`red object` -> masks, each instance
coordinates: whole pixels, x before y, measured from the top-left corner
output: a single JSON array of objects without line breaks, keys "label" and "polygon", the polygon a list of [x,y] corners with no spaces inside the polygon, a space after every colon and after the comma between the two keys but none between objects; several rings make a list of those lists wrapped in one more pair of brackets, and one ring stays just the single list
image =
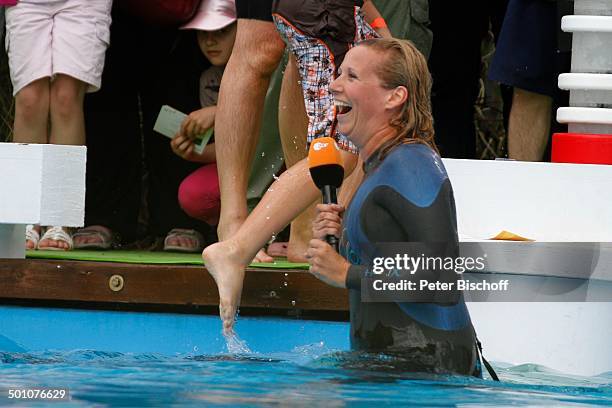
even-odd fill
[{"label": "red object", "polygon": [[18,0],[0,0],[0,6],[13,6],[17,4],[18,2]]},{"label": "red object", "polygon": [[387,23],[386,22],[382,17],[378,17],[371,22],[370,25],[373,29],[381,28],[385,28],[387,27]]},{"label": "red object", "polygon": [[201,0],[117,0],[116,2],[119,7],[125,11],[135,16],[140,18],[147,23],[156,26],[178,26],[187,23],[195,14],[199,7]]},{"label": "red object", "polygon": [[602,164],[612,165],[612,135],[579,134],[569,133],[558,133],[553,134],[552,145],[552,162],[561,163]]}]

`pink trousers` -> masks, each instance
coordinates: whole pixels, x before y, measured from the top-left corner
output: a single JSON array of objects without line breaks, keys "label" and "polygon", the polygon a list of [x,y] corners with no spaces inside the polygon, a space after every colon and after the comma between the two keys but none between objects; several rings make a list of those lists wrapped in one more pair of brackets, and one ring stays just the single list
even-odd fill
[{"label": "pink trousers", "polygon": [[217,225],[219,220],[220,212],[220,193],[217,169],[216,164],[212,163],[204,166],[192,173],[182,181],[178,191],[178,198],[181,208],[190,216],[205,222],[210,225]]}]

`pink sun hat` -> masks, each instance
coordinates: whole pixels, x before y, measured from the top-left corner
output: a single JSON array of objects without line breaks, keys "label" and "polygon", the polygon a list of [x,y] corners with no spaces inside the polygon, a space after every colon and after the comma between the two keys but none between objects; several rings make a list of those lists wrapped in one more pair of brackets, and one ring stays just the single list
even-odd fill
[{"label": "pink sun hat", "polygon": [[214,31],[219,30],[235,22],[237,18],[236,16],[235,1],[233,0],[202,0],[198,10],[193,18],[186,24],[180,27],[180,29],[194,29],[206,31]]}]

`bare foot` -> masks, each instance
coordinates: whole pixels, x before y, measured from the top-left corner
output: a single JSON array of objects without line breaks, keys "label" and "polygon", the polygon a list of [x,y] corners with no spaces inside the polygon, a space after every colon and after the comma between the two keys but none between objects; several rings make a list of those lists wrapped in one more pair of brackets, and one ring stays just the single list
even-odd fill
[{"label": "bare foot", "polygon": [[235,317],[240,301],[246,265],[240,262],[238,250],[231,241],[224,241],[209,246],[204,249],[202,256],[207,269],[214,279],[218,287],[220,301],[219,308],[220,315],[223,325],[223,333],[230,336],[233,332],[233,326],[235,321]]},{"label": "bare foot", "polygon": [[295,263],[307,263],[308,261],[306,257],[306,253],[308,248],[308,244],[303,242],[290,242],[287,251],[287,261]]},{"label": "bare foot", "polygon": [[274,258],[267,254],[265,250],[262,248],[257,253],[252,261],[254,263],[272,263],[274,262]]},{"label": "bare foot", "polygon": [[287,257],[288,247],[288,243],[286,242],[274,242],[268,245],[267,252],[270,256],[275,257]]}]

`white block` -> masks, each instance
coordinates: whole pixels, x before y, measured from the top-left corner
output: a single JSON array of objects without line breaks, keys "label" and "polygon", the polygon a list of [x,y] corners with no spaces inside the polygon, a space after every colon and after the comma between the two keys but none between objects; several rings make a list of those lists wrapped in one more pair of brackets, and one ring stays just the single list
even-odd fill
[{"label": "white block", "polygon": [[539,241],[552,242],[612,242],[612,166],[573,164],[443,159],[453,187],[457,210],[459,235],[463,239],[488,239],[505,230]]},{"label": "white block", "polygon": [[0,258],[16,258],[21,259],[25,258],[25,225],[4,224],[0,224]]},{"label": "white block", "polygon": [[0,184],[0,224],[28,224],[57,225],[77,227],[84,225],[85,183],[86,149],[84,146],[0,143],[0,176],[3,180]]}]

